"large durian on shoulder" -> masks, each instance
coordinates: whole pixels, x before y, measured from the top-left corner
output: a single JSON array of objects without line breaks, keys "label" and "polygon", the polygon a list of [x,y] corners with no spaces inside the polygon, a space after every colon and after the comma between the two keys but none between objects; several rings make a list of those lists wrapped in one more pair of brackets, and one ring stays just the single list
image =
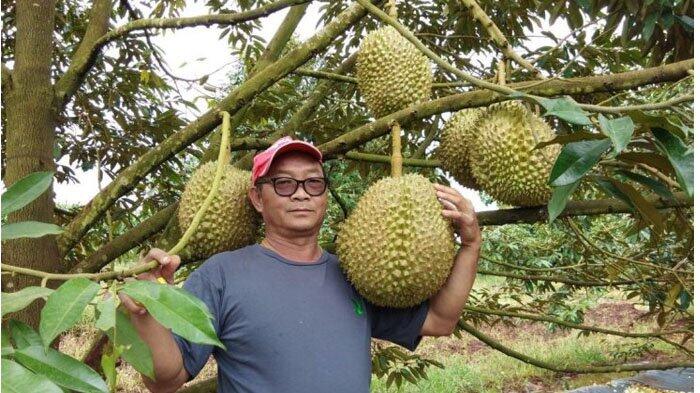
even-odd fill
[{"label": "large durian on shoulder", "polygon": [[516,206],[530,206],[546,204],[551,196],[551,191],[548,180],[552,166],[560,151],[560,145],[550,145],[543,148],[535,149],[536,144],[553,139],[555,135],[549,125],[518,101],[507,101],[490,105],[477,124],[469,157],[471,172],[481,189],[500,202]]},{"label": "large durian on shoulder", "polygon": [[440,143],[436,149],[435,156],[440,162],[441,167],[452,175],[462,186],[478,190],[478,186],[469,168],[469,156],[470,152],[473,148],[473,141],[476,130],[476,125],[484,112],[484,108],[469,108],[458,111],[450,118],[445,125],[441,136]]},{"label": "large durian on shoulder", "polygon": [[[233,250],[254,243],[260,222],[258,213],[251,205],[247,195],[251,182],[251,173],[237,168],[230,164],[226,164],[219,187],[211,203],[207,209],[183,253],[193,259],[204,259],[217,253]],[[180,229],[184,232],[188,227],[211,189],[216,170],[217,162],[209,162],[200,166],[192,175],[186,185],[180,200],[178,211],[178,222]]]},{"label": "large durian on shoulder", "polygon": [[434,187],[428,179],[418,174],[408,174],[398,177],[385,178],[375,183],[363,194],[352,213],[342,224],[337,239],[337,251],[341,267],[352,284],[364,298],[379,306],[408,307],[418,304],[435,294],[442,286],[449,275],[455,254],[453,230],[450,222],[441,215],[442,206],[437,199]]},{"label": "large durian on shoulder", "polygon": [[433,76],[428,58],[392,26],[385,26],[371,32],[364,38],[359,48],[356,63],[356,75],[360,92],[368,107],[375,118],[379,118],[419,102],[427,100],[430,95]]}]

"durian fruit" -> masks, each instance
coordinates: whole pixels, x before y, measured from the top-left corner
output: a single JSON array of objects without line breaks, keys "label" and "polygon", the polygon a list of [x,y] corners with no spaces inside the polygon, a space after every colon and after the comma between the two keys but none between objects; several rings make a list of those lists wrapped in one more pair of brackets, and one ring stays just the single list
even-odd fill
[{"label": "durian fruit", "polygon": [[455,253],[452,223],[442,216],[442,205],[437,199],[434,187],[428,179],[418,174],[401,175],[392,169],[392,177],[382,179],[375,183],[363,194],[352,213],[342,224],[337,239],[337,251],[341,267],[350,281],[362,296],[376,305],[394,307],[409,307],[420,303],[435,294],[442,286],[450,273]]},{"label": "durian fruit", "polygon": [[467,108],[459,111],[452,116],[445,125],[441,138],[440,144],[436,150],[435,157],[441,162],[441,167],[450,173],[454,179],[462,185],[469,188],[478,189],[478,186],[469,168],[469,153],[472,148],[474,135],[476,134],[476,124],[484,112],[483,108]]},{"label": "durian fruit", "polygon": [[[258,214],[248,200],[247,193],[251,183],[251,173],[227,164],[217,192],[210,206],[206,211],[195,232],[185,249],[185,253],[190,257],[196,259],[203,259],[220,252],[232,250],[254,243],[260,220]],[[184,232],[189,226],[202,203],[206,198],[211,188],[216,169],[217,162],[208,162],[199,167],[193,174],[187,183],[181,197],[178,212],[178,222],[180,229]]]},{"label": "durian fruit", "polygon": [[552,166],[560,151],[560,145],[551,145],[534,150],[536,144],[553,139],[555,134],[548,124],[528,110],[523,104],[515,101],[507,101],[490,105],[476,125],[477,132],[471,144],[472,148],[469,154],[469,160],[471,172],[480,188],[498,201],[515,206],[530,206],[546,204],[550,198],[551,192],[548,181]]},{"label": "durian fruit", "polygon": [[358,51],[356,63],[356,75],[360,91],[374,117],[379,118],[411,105],[428,99],[431,91],[432,75],[429,59],[424,55],[409,41],[391,26],[385,26],[369,33],[363,40]]}]

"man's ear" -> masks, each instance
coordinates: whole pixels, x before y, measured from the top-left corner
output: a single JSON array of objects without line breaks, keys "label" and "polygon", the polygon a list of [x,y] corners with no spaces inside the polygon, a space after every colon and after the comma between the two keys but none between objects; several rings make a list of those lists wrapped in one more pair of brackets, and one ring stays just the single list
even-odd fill
[{"label": "man's ear", "polygon": [[262,214],[262,208],[263,206],[261,196],[258,187],[253,186],[249,188],[248,195],[251,202],[251,203],[258,213]]}]

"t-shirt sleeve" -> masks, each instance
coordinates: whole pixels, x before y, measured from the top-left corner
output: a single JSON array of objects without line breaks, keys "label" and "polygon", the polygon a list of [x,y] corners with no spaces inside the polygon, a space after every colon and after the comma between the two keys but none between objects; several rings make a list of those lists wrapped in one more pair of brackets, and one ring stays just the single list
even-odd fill
[{"label": "t-shirt sleeve", "polygon": [[372,337],[380,339],[387,340],[404,347],[411,351],[415,350],[422,339],[420,332],[427,315],[429,307],[429,299],[417,305],[409,308],[400,308],[382,307],[366,302],[371,316],[371,329]]},{"label": "t-shirt sleeve", "polygon": [[[214,317],[212,321],[217,337],[220,333],[220,326],[221,298],[222,288],[215,284],[219,281],[214,275],[213,270],[203,265],[189,275],[183,286],[183,288],[204,302],[207,306]],[[174,333],[172,335],[176,342],[180,350],[183,360],[185,370],[188,372],[190,381],[197,376],[208,360],[214,349],[212,345],[195,344],[190,342]]]}]

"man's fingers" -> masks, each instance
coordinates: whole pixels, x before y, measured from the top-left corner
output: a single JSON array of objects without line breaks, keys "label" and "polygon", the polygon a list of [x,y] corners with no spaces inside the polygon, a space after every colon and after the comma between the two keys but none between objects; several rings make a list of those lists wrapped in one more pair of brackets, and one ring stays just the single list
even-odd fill
[{"label": "man's fingers", "polygon": [[118,295],[121,301],[124,306],[130,313],[138,315],[145,315],[147,311],[144,307],[137,305],[135,301],[125,294],[120,292]]},{"label": "man's fingers", "polygon": [[151,249],[150,249],[146,256],[146,262],[150,260],[156,260],[161,264],[166,264],[168,263],[167,258],[169,256],[166,251],[157,248],[153,248]]}]

